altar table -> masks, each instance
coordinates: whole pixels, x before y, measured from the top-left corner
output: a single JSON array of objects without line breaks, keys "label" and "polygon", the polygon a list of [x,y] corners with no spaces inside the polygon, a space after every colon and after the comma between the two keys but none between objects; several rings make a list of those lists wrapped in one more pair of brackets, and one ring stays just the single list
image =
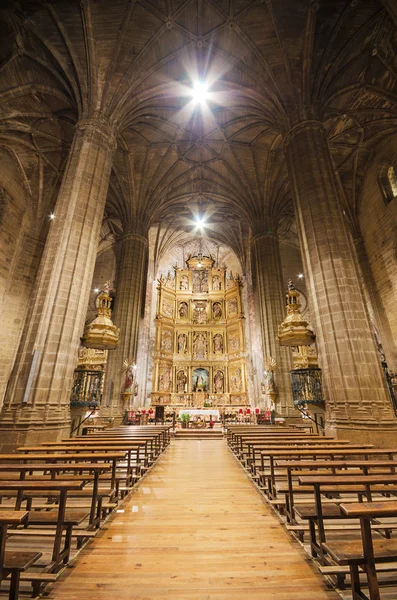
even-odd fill
[{"label": "altar table", "polygon": [[179,418],[183,413],[188,414],[192,417],[195,416],[202,416],[204,419],[209,421],[211,416],[214,421],[216,420],[220,421],[220,414],[218,409],[180,409],[179,414]]}]

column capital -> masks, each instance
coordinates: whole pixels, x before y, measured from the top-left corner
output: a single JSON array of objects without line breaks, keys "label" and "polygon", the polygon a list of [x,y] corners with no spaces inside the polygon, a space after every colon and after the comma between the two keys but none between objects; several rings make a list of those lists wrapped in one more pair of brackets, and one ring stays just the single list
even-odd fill
[{"label": "column capital", "polygon": [[284,153],[286,152],[289,144],[294,137],[299,134],[302,130],[307,129],[315,129],[320,130],[324,132],[326,131],[323,124],[317,120],[307,120],[296,124],[290,129],[284,137],[283,144],[283,149]]},{"label": "column capital", "polygon": [[122,244],[130,240],[134,240],[138,241],[147,247],[148,247],[148,239],[144,236],[140,234],[136,233],[127,233],[120,237],[119,244]]},{"label": "column capital", "polygon": [[278,240],[278,235],[276,231],[263,231],[258,233],[253,236],[251,242],[251,246],[253,246],[257,243],[263,239],[267,239]]},{"label": "column capital", "polygon": [[98,133],[110,144],[112,151],[116,150],[117,143],[116,136],[113,128],[107,119],[101,115],[99,115],[80,119],[76,124],[76,130],[81,131],[85,131],[91,129]]}]

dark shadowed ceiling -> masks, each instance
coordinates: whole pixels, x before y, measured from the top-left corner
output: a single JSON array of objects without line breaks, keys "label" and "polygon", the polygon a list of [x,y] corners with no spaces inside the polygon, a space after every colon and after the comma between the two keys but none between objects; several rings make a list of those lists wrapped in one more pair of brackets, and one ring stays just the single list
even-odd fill
[{"label": "dark shadowed ceiling", "polygon": [[[105,233],[126,230],[143,231],[153,223],[188,230],[194,229],[194,214],[206,215],[209,234],[232,246],[241,257],[250,229],[277,228],[285,235],[294,228],[290,192],[282,145],[284,135],[295,123],[308,118],[320,119],[326,125],[335,166],[341,181],[347,218],[354,229],[363,175],[377,145],[397,130],[397,86],[396,26],[379,0],[255,0],[97,0],[40,2],[20,0],[3,8],[0,17],[0,149],[3,170],[11,169],[34,213],[38,227],[54,204],[76,122],[82,118],[101,115],[116,129],[118,142],[110,184],[104,226]],[[196,79],[208,81],[210,96],[206,107],[193,106],[188,92]]]}]

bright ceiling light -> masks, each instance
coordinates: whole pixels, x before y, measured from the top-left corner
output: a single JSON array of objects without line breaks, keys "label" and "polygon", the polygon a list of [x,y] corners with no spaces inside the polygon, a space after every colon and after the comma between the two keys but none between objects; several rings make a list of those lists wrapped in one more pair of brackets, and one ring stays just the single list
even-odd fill
[{"label": "bright ceiling light", "polygon": [[298,276],[299,279],[302,279],[304,276],[303,272],[302,274],[301,272]]},{"label": "bright ceiling light", "polygon": [[196,81],[193,85],[193,87],[191,91],[191,95],[194,102],[196,103],[200,103],[201,104],[206,102],[209,96],[208,88],[208,84],[204,82]]},{"label": "bright ceiling light", "polygon": [[196,220],[195,218],[198,227],[201,228],[204,226],[205,219],[202,217],[198,217],[200,216],[196,217]]}]

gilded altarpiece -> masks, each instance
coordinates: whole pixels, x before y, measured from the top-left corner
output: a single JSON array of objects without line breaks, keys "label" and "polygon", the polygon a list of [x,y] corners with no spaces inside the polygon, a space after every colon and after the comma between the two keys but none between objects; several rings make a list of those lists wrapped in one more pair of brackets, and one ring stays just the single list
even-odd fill
[{"label": "gilded altarpiece", "polygon": [[246,376],[246,358],[244,328],[245,323],[241,300],[241,279],[227,273],[226,268],[216,268],[211,257],[198,255],[187,259],[185,269],[175,268],[175,275],[160,279],[157,288],[158,292],[157,305],[152,404],[167,404],[177,407],[224,406],[243,406],[248,404]]}]

